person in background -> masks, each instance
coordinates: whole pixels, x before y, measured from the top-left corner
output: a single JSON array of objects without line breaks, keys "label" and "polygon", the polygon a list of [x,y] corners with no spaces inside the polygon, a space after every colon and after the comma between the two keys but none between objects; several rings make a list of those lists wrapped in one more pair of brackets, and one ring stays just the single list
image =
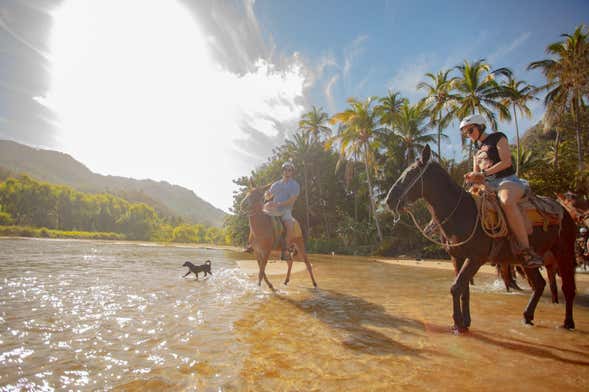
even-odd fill
[{"label": "person in background", "polygon": [[[294,230],[294,219],[292,215],[292,209],[300,193],[300,185],[293,177],[295,170],[295,166],[291,161],[287,161],[282,166],[282,178],[272,184],[266,195],[266,200],[270,200],[264,205],[264,212],[273,216],[279,216],[286,229],[286,238],[291,238]],[[284,237],[281,242],[282,253],[281,258],[286,260],[286,242]]]}]

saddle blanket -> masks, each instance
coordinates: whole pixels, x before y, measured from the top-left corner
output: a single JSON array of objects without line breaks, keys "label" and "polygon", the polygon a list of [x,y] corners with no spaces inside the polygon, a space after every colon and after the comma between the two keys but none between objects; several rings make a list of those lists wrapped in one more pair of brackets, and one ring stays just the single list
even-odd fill
[{"label": "saddle blanket", "polygon": [[[519,202],[518,205],[523,215],[526,219],[526,227],[530,235],[534,226],[542,226],[544,231],[547,231],[549,226],[554,225],[560,225],[564,212],[564,208],[556,201],[546,197],[534,195],[532,193]],[[482,199],[484,196],[486,204],[486,208],[484,212],[487,216],[481,217],[481,222],[484,220],[492,225],[496,225],[499,221],[499,213],[503,214],[500,208],[496,193],[480,190],[476,193],[472,193],[477,205],[477,208],[481,209]]]}]

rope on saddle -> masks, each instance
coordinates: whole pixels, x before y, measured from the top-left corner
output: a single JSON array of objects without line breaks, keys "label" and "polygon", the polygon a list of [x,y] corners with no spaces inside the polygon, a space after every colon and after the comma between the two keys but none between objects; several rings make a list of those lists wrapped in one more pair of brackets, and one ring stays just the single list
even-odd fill
[{"label": "rope on saddle", "polygon": [[497,202],[495,195],[489,191],[481,190],[475,198],[478,210],[480,208],[481,220],[481,226],[486,235],[492,238],[506,237],[509,233],[506,219],[504,214]]}]

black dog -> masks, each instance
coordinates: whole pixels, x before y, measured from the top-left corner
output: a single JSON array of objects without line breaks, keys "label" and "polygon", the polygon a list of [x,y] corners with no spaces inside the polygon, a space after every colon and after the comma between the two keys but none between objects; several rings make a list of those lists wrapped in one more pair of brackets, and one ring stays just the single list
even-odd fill
[{"label": "black dog", "polygon": [[188,272],[182,277],[187,277],[190,273],[195,273],[196,277],[196,280],[198,280],[198,273],[203,272],[206,278],[207,273],[211,275],[212,275],[211,268],[211,262],[212,261],[208,260],[203,264],[198,266],[191,263],[191,262],[187,261],[182,265],[189,268]]}]

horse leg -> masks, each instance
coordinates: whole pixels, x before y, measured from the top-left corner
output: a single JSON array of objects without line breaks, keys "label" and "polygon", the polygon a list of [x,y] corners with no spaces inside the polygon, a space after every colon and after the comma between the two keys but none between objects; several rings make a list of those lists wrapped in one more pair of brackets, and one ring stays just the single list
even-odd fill
[{"label": "horse leg", "polygon": [[290,279],[291,271],[293,263],[293,257],[291,252],[289,252],[289,256],[287,260],[287,264],[288,268],[287,269],[287,274],[284,283],[284,285],[287,285],[289,283]]},{"label": "horse leg", "polygon": [[558,293],[556,281],[555,276],[557,272],[558,268],[557,266],[558,262],[552,252],[550,250],[544,254],[544,260],[548,277],[551,294],[552,303],[558,303]]},{"label": "horse leg", "polygon": [[546,282],[537,268],[526,268],[525,270],[533,290],[533,292],[525,309],[523,314],[525,324],[533,325],[534,314],[537,305],[546,285]]},{"label": "horse leg", "polygon": [[458,332],[463,332],[467,330],[470,325],[469,292],[469,283],[480,267],[481,263],[470,259],[466,259],[463,264],[462,260],[454,259],[455,267],[457,267],[462,264],[459,272],[450,290],[453,298],[453,315],[454,325],[453,329]]},{"label": "horse leg", "polygon": [[270,251],[266,251],[261,255],[260,256],[258,260],[259,266],[259,276],[258,285],[261,286],[261,284],[262,278],[273,292],[274,291],[274,287],[273,286],[270,282],[265,273],[265,269],[267,264],[268,258],[270,254]]},{"label": "horse leg", "polygon": [[548,277],[551,294],[552,303],[557,304],[559,303],[558,296],[558,291],[555,274],[556,276],[556,266],[552,265],[546,267],[547,271],[547,275]]},{"label": "horse leg", "polygon": [[306,266],[306,268],[309,274],[312,281],[314,287],[316,288],[317,284],[313,273],[313,269],[311,264],[308,259],[305,248],[304,243],[302,238],[297,238],[294,242],[297,249]]}]

